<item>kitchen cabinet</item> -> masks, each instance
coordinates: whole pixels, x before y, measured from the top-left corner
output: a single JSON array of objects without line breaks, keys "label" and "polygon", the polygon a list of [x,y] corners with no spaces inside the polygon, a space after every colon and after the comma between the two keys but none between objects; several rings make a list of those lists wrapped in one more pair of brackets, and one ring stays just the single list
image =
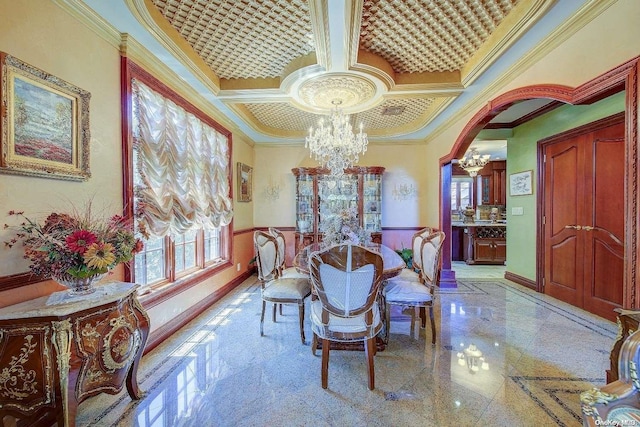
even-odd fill
[{"label": "kitchen cabinet", "polygon": [[479,199],[483,205],[506,205],[506,197],[507,193],[506,186],[506,161],[490,161],[485,167],[479,171],[478,178],[479,182],[478,187],[480,194]]},{"label": "kitchen cabinet", "polygon": [[376,243],[382,243],[382,227],[381,223],[382,197],[381,186],[384,167],[372,166],[374,167],[353,167],[345,170],[344,174],[339,177],[331,176],[328,170],[323,168],[293,168],[292,172],[296,178],[296,226],[295,239],[296,249],[322,240],[320,229],[322,222],[330,218],[336,212],[347,209],[354,209],[357,213],[359,225],[371,234],[371,240]]},{"label": "kitchen cabinet", "polygon": [[506,260],[506,226],[502,225],[476,223],[476,224],[466,224],[466,231],[464,236],[465,244],[464,258],[466,263],[471,265],[476,264],[488,264],[503,265]]}]

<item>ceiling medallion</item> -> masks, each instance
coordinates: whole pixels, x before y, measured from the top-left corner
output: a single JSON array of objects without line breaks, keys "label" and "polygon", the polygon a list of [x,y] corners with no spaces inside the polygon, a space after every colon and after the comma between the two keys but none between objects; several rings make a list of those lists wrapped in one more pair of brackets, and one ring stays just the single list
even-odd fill
[{"label": "ceiling medallion", "polygon": [[328,110],[334,109],[337,100],[341,109],[347,110],[360,105],[368,104],[376,95],[376,85],[370,80],[362,76],[351,74],[330,74],[321,76],[309,80],[303,83],[299,88],[298,92],[300,101],[307,106],[313,109]]}]

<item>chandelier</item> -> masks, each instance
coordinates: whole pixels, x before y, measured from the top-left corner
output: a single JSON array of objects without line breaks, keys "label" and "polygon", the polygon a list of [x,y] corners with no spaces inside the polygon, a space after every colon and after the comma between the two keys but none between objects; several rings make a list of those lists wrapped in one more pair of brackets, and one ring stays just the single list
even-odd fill
[{"label": "chandelier", "polygon": [[358,162],[360,155],[365,153],[367,148],[368,142],[367,134],[363,132],[363,124],[361,123],[359,127],[359,132],[356,136],[352,130],[348,115],[344,115],[338,107],[342,102],[337,99],[331,102],[335,107],[331,112],[329,119],[329,123],[325,125],[324,119],[321,119],[317,129],[309,128],[309,134],[305,140],[305,148],[310,148],[310,155],[324,167],[330,170],[331,175],[338,176],[343,174],[344,169],[351,167],[354,163]]},{"label": "chandelier", "polygon": [[470,176],[473,177],[477,176],[478,172],[489,162],[490,156],[489,154],[481,155],[478,152],[476,148],[471,148],[469,152],[458,161],[459,166],[469,173]]}]

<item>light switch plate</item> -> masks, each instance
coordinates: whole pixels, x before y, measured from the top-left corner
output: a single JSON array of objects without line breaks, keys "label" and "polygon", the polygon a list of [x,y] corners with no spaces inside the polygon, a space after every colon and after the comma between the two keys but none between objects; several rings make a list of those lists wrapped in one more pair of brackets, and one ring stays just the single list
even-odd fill
[{"label": "light switch plate", "polygon": [[523,207],[512,207],[511,214],[515,216],[522,215],[523,215],[524,212]]}]

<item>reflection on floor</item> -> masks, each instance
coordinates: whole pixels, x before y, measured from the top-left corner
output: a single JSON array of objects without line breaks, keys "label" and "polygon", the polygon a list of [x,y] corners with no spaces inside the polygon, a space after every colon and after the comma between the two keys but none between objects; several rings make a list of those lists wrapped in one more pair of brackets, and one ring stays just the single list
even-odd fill
[{"label": "reflection on floor", "polygon": [[[416,426],[449,425],[537,426],[541,425],[580,426],[579,392],[604,384],[609,354],[617,329],[613,323],[500,278],[500,267],[455,265],[459,279],[458,289],[443,289],[438,296],[436,318],[440,323],[436,346],[430,344],[430,329],[412,328],[408,317],[392,316],[390,344],[375,357],[376,390],[367,390],[366,363],[362,352],[335,351],[331,353],[328,391],[320,387],[320,357],[312,355],[309,345],[303,346],[299,340],[296,307],[288,306],[277,324],[265,319],[265,337],[259,336],[260,292],[254,276],[235,291],[143,359],[138,377],[147,397],[133,403],[125,392],[117,396],[97,396],[80,405],[77,425],[108,426],[342,426]],[[472,345],[483,354],[481,359],[466,358],[465,351]],[[308,322],[306,332],[308,342],[311,336]]]}]

